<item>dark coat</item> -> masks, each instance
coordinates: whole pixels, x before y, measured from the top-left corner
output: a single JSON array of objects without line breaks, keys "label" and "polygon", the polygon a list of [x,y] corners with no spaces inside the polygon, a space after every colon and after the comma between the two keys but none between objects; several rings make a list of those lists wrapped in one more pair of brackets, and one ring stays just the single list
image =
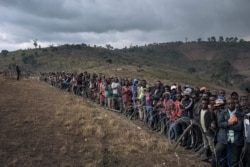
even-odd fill
[{"label": "dark coat", "polygon": [[182,109],[183,109],[181,117],[188,117],[192,119],[193,117],[193,108],[194,104],[192,99],[190,98],[186,98],[188,99],[182,99],[181,104],[180,104]]},{"label": "dark coat", "polygon": [[[216,129],[212,129],[211,127],[211,123],[214,123],[216,126],[217,128],[217,117],[215,113],[216,112],[211,111],[209,109],[206,110],[209,110],[209,111],[206,112],[204,116],[205,126],[207,131],[206,134],[207,136],[214,137],[216,132]],[[201,112],[201,109],[199,112],[199,119],[201,115],[200,116]],[[200,119],[199,120],[200,122]]]},{"label": "dark coat", "polygon": [[244,132],[243,120],[241,116],[241,112],[238,110],[237,109],[235,115],[237,116],[238,120],[236,124],[232,125],[228,125],[228,123],[227,123],[230,117],[228,110],[229,109],[226,109],[222,111],[219,116],[218,123],[219,131],[218,129],[217,141],[221,143],[226,144],[228,143],[228,137],[227,135],[229,130],[233,130],[234,132],[234,144],[238,145],[239,146],[243,145],[244,141],[243,130]]}]

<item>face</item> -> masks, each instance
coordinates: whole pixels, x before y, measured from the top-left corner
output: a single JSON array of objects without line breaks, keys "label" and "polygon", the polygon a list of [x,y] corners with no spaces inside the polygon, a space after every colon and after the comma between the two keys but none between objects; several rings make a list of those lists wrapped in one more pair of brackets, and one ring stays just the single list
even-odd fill
[{"label": "face", "polygon": [[129,84],[128,80],[125,80],[124,83],[125,86],[129,86]]},{"label": "face", "polygon": [[239,106],[242,111],[247,109],[248,107],[246,103],[245,102],[241,102],[240,101]]},{"label": "face", "polygon": [[247,102],[248,100],[248,96],[241,96],[240,98],[240,102],[241,101]]},{"label": "face", "polygon": [[159,88],[160,88],[160,82],[157,81],[156,83],[156,87]]},{"label": "face", "polygon": [[234,110],[235,108],[235,101],[231,99],[230,98],[227,102],[227,105],[230,110]]},{"label": "face", "polygon": [[142,86],[145,87],[146,85],[146,81],[144,80],[142,80]]},{"label": "face", "polygon": [[176,89],[172,89],[171,92],[176,93],[177,92]]},{"label": "face", "polygon": [[231,98],[236,99],[238,99],[238,95],[237,94],[233,94],[232,93]]},{"label": "face", "polygon": [[219,90],[218,95],[224,97],[225,95],[225,91],[223,90]]},{"label": "face", "polygon": [[165,94],[164,97],[166,100],[170,99],[170,95],[169,94]]},{"label": "face", "polygon": [[216,95],[217,97],[218,93],[217,90],[213,90],[211,91],[212,95]]},{"label": "face", "polygon": [[196,96],[198,95],[192,94],[192,96],[191,96],[194,101],[199,101],[199,98]]},{"label": "face", "polygon": [[201,106],[202,104],[202,109],[207,109],[208,105],[208,101],[202,100]]},{"label": "face", "polygon": [[208,98],[208,94],[207,93],[203,93],[202,95],[202,99]]},{"label": "face", "polygon": [[209,100],[209,104],[214,105],[215,103],[215,99],[216,101],[215,97],[210,97]]},{"label": "face", "polygon": [[181,99],[181,94],[177,93],[176,95],[176,99],[180,101]]},{"label": "face", "polygon": [[194,93],[195,92],[199,93],[200,91],[199,87],[195,87],[194,89]]},{"label": "face", "polygon": [[170,92],[170,89],[167,87],[165,87],[164,91],[165,89],[165,92]]}]

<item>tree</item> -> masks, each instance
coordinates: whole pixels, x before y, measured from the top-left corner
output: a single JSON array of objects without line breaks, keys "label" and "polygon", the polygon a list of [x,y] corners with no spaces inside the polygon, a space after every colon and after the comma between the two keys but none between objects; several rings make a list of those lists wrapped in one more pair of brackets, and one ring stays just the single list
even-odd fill
[{"label": "tree", "polygon": [[113,50],[113,48],[110,44],[106,44],[106,48],[109,50]]},{"label": "tree", "polygon": [[228,61],[225,61],[221,62],[218,66],[217,71],[219,75],[231,75],[233,70],[233,68],[230,62]]},{"label": "tree", "polygon": [[23,63],[26,64],[36,65],[37,63],[37,61],[33,55],[29,55],[31,56],[24,56],[22,59]]},{"label": "tree", "polygon": [[112,59],[107,59],[106,62],[110,64],[112,64],[113,60],[112,62]]},{"label": "tree", "polygon": [[216,42],[216,39],[213,35],[211,38],[211,42]]},{"label": "tree", "polygon": [[240,39],[239,42],[245,42],[245,40],[244,39]]},{"label": "tree", "polygon": [[39,40],[35,39],[33,41],[33,45],[34,45],[36,49],[38,45],[37,41]]},{"label": "tree", "polygon": [[202,38],[198,38],[197,41],[199,44],[202,40]]},{"label": "tree", "polygon": [[8,50],[2,50],[1,53],[2,56],[5,57],[6,57],[9,52]]},{"label": "tree", "polygon": [[220,36],[219,38],[219,42],[223,42],[224,40],[223,36]]},{"label": "tree", "polygon": [[233,41],[236,42],[238,41],[238,38],[236,37],[235,36]]},{"label": "tree", "polygon": [[196,72],[196,68],[192,67],[190,67],[186,70],[190,73],[191,73],[191,74]]},{"label": "tree", "polygon": [[233,42],[234,40],[233,36],[232,38],[231,36],[229,39],[229,42]]}]

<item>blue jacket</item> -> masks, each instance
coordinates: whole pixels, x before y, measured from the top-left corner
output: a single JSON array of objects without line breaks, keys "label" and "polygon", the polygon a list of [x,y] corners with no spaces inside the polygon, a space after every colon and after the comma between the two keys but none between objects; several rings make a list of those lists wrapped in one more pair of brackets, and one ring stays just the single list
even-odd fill
[{"label": "blue jacket", "polygon": [[182,109],[183,109],[181,117],[188,117],[192,119],[193,117],[193,108],[194,104],[192,99],[190,98],[186,99],[182,99],[181,104],[180,104]]},{"label": "blue jacket", "polygon": [[227,120],[228,121],[230,117],[227,107],[225,110],[221,111],[221,112],[218,119],[218,128],[219,128],[217,136],[217,141],[221,143],[226,144],[228,143],[228,137],[227,135],[229,130],[233,130],[234,132],[234,141],[233,143],[239,146],[243,145],[244,141],[243,130],[244,132],[243,120],[241,116],[241,114],[239,110],[236,110],[235,116],[236,115],[238,119],[237,124],[231,125],[228,126]]}]

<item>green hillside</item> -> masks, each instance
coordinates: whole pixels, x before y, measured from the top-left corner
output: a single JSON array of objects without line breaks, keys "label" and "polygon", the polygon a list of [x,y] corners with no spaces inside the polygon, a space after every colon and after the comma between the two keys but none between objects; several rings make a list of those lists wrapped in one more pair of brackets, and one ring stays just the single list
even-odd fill
[{"label": "green hillside", "polygon": [[153,44],[142,46],[130,46],[129,48],[117,49],[110,47],[105,48],[101,47],[91,47],[84,44],[77,44],[71,45],[67,44],[56,47],[52,46],[45,48],[38,48],[26,50],[19,50],[11,52],[2,51],[0,59],[0,72],[8,69],[13,64],[18,64],[21,68],[23,75],[37,75],[41,72],[57,71],[78,72],[88,71],[98,73],[103,73],[108,76],[113,75],[132,78],[133,77],[145,78],[149,81],[154,81],[158,78],[166,83],[185,83],[198,86],[203,85],[208,86],[212,88],[223,87],[231,88],[232,87],[243,90],[250,85],[250,42],[241,41],[239,42],[191,42],[187,43],[179,42]]}]

